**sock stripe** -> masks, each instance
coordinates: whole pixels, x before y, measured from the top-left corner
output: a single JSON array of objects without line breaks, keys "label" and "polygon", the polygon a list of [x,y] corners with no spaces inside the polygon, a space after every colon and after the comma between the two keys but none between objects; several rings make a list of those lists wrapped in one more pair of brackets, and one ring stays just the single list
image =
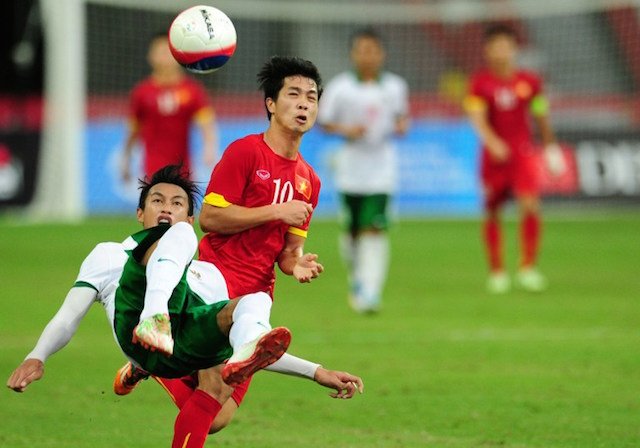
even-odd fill
[{"label": "sock stripe", "polygon": [[188,444],[189,440],[191,436],[191,433],[188,433],[185,438],[183,443],[182,448],[186,448]]}]

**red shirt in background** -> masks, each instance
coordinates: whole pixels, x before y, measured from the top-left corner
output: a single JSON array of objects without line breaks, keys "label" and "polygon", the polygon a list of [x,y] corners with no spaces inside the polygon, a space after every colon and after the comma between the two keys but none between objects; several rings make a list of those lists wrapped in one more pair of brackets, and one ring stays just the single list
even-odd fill
[{"label": "red shirt in background", "polygon": [[482,106],[486,107],[488,120],[495,133],[504,140],[514,154],[531,151],[533,146],[533,140],[530,122],[530,109],[532,100],[542,92],[542,84],[540,78],[531,72],[523,71],[518,71],[508,78],[501,78],[487,70],[483,70],[476,73],[471,79],[468,100],[479,102]]},{"label": "red shirt in background", "polygon": [[197,81],[185,76],[181,81],[173,85],[159,85],[151,78],[147,78],[136,85],[131,94],[131,115],[132,125],[138,129],[143,143],[143,164],[145,175],[150,176],[165,165],[183,163],[186,171],[190,171],[189,146],[189,135],[191,122],[198,116],[211,113],[209,98],[204,88]]}]

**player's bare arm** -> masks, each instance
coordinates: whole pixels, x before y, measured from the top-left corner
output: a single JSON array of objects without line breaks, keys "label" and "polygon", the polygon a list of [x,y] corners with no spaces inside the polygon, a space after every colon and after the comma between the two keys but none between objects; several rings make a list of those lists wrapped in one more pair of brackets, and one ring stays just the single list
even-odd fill
[{"label": "player's bare arm", "polygon": [[208,107],[203,113],[199,113],[196,119],[196,122],[201,132],[203,143],[203,151],[202,156],[204,165],[211,167],[215,164],[216,159],[218,155],[218,148],[217,131],[215,117],[215,113],[212,108]]},{"label": "player's bare arm", "polygon": [[480,138],[482,142],[496,161],[505,161],[509,155],[509,149],[505,142],[494,132],[488,120],[486,111],[483,107],[478,109],[468,110],[467,111],[470,121]]},{"label": "player's bare arm", "polygon": [[131,122],[128,127],[127,138],[126,137],[122,158],[120,162],[120,166],[121,176],[124,182],[128,182],[131,178],[130,168],[130,164],[133,153],[134,146],[139,137],[139,132],[137,124],[133,122]]},{"label": "player's bare arm", "polygon": [[201,229],[205,232],[214,232],[222,234],[235,234],[259,226],[268,222],[279,220],[291,226],[300,226],[304,224],[313,210],[311,204],[298,200],[293,200],[288,202],[258,207],[245,207],[233,204],[223,207],[214,206],[207,203],[203,204],[199,219]]},{"label": "player's bare arm", "polygon": [[544,159],[550,173],[555,176],[561,175],[566,169],[566,163],[560,147],[557,143],[549,117],[547,114],[541,115],[534,115],[534,118],[540,132],[541,139],[544,146]]},{"label": "player's bare arm", "polygon": [[304,254],[304,246],[305,238],[288,232],[285,239],[285,245],[283,250],[277,260],[279,267],[283,273],[294,276],[300,283],[307,283],[316,278],[324,271],[323,265],[317,262],[318,257],[317,254]]},{"label": "player's bare arm", "polygon": [[399,135],[404,135],[408,132],[410,125],[410,119],[408,115],[401,115],[397,117],[395,124],[394,132]]}]

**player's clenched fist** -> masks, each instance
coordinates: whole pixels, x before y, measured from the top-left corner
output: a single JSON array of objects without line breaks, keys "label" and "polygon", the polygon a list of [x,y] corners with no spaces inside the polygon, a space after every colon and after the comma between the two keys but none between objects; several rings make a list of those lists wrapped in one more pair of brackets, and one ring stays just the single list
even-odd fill
[{"label": "player's clenched fist", "polygon": [[17,392],[23,392],[30,383],[40,379],[44,373],[44,366],[43,362],[37,359],[27,359],[13,372],[7,382],[7,386]]},{"label": "player's clenched fist", "polygon": [[306,202],[298,200],[293,200],[278,205],[278,219],[292,226],[300,226],[304,224],[313,211],[312,205]]}]

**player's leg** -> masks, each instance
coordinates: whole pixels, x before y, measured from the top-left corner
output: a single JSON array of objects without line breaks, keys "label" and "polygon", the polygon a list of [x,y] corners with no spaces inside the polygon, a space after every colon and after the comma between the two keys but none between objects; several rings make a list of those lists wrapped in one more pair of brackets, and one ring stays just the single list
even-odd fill
[{"label": "player's leg", "polygon": [[357,230],[360,226],[359,219],[362,200],[361,196],[347,194],[341,192],[342,208],[342,218],[344,222],[344,228],[339,237],[339,250],[347,268],[348,275],[349,295],[349,301],[352,306],[359,301],[359,285],[356,281],[355,276],[356,271],[357,235]]},{"label": "player's leg", "polygon": [[355,279],[359,287],[359,301],[355,309],[360,312],[378,312],[381,306],[383,289],[387,275],[389,260],[389,245],[387,231],[388,226],[387,207],[389,196],[385,194],[376,194],[363,197],[358,218],[359,227],[357,231]]},{"label": "player's leg", "polygon": [[207,369],[201,370],[198,374],[198,387],[194,392],[185,402],[177,416],[174,427],[174,435],[172,448],[199,448],[204,446],[207,436],[215,419],[223,409],[223,404],[228,401],[233,391],[231,387],[224,383],[221,375],[223,364]]},{"label": "player's leg", "polygon": [[518,161],[516,168],[515,187],[514,187],[520,211],[520,244],[521,256],[519,270],[517,276],[518,284],[523,288],[530,291],[537,292],[544,290],[547,286],[547,282],[543,275],[536,268],[538,254],[541,238],[541,204],[539,191],[537,159],[531,156],[522,156]]},{"label": "player's leg", "polygon": [[[153,376],[153,377],[167,393],[180,410],[186,402],[195,391],[198,385],[198,376],[195,374],[179,378],[170,379]],[[218,432],[225,428],[232,420],[236,412],[243,400],[248,390],[252,378],[235,387],[231,396],[223,405],[221,410],[216,416],[209,430],[209,434],[213,434]]]},{"label": "player's leg", "polygon": [[489,267],[489,276],[487,282],[487,288],[489,292],[498,294],[507,292],[510,288],[510,280],[505,269],[503,255],[503,233],[501,215],[501,209],[508,196],[508,189],[497,182],[485,182],[484,191],[484,199],[485,219],[483,225],[483,241],[487,256]]},{"label": "player's leg", "polygon": [[182,278],[186,267],[194,257],[197,247],[197,237],[191,225],[183,222],[175,224],[168,229],[155,245],[149,248],[142,261],[146,266],[146,273],[147,285],[144,298],[144,307],[140,316],[140,323],[134,330],[134,339],[143,345],[170,355],[173,351],[173,340],[171,334],[168,309],[168,302],[176,286]]}]

